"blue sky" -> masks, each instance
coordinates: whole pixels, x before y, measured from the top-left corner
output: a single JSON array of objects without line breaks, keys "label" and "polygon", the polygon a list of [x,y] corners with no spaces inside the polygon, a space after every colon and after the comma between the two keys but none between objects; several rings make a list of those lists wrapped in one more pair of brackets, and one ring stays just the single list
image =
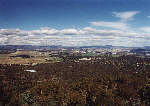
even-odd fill
[{"label": "blue sky", "polygon": [[150,42],[150,11],[150,1],[148,0],[1,0],[0,3],[0,44],[17,44],[46,45],[57,45],[74,46],[105,45],[109,44],[119,46],[149,46]]}]

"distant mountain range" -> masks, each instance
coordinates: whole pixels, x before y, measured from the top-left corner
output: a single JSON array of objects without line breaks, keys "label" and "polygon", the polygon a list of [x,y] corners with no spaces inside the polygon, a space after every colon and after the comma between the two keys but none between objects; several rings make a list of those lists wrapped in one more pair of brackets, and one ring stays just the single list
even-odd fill
[{"label": "distant mountain range", "polygon": [[56,49],[62,47],[60,46],[42,46],[28,45],[0,45],[0,50],[15,50],[19,49],[26,50],[30,50],[43,49]]},{"label": "distant mountain range", "polygon": [[46,46],[42,46],[28,45],[0,45],[0,50],[15,50],[19,49],[26,50],[31,50],[44,49],[42,50],[48,49],[46,50],[51,49],[59,49],[63,48],[68,49],[74,49],[79,48],[77,49],[90,48],[109,48],[107,49],[116,48],[130,48],[135,50],[141,48],[139,49],[150,50],[150,46],[140,47],[131,47],[117,46],[108,45],[102,46],[79,46],[73,47],[69,46],[71,47],[67,46],[56,45]]}]

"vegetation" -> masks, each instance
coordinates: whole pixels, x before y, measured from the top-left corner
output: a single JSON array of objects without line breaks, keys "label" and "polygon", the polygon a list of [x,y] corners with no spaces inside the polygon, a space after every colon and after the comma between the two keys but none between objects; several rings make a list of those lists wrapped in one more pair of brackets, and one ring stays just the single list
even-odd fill
[{"label": "vegetation", "polygon": [[[71,58],[65,57],[71,60],[70,61],[66,61],[54,63],[40,64],[33,66],[15,65],[0,65],[0,105],[5,106],[66,106],[149,106],[150,104],[150,58],[141,58],[134,56],[125,56],[117,57],[105,56],[100,57],[96,57],[90,61],[85,61],[77,62],[71,61],[78,57]],[[23,71],[29,69],[33,69],[38,71],[34,73]]]}]

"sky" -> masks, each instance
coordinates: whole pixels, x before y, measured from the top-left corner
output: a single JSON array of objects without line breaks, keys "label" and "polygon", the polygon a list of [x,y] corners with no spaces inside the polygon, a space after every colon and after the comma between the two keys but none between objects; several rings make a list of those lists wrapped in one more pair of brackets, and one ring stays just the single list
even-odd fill
[{"label": "sky", "polygon": [[75,46],[94,46],[105,45],[122,46],[135,47],[150,46],[150,1],[148,0],[0,0],[0,45],[52,45]]}]

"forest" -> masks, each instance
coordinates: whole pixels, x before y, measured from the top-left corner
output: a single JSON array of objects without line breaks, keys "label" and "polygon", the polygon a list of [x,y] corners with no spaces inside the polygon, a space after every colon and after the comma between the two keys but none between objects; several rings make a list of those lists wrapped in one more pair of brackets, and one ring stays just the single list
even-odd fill
[{"label": "forest", "polygon": [[[104,56],[102,57],[97,57],[90,61],[82,61],[78,62],[72,61],[65,61],[54,63],[38,64],[34,66],[28,65],[30,66],[15,64],[0,64],[0,106],[149,106],[150,104],[150,58],[142,58],[134,56],[122,56],[118,57]],[[28,72],[23,70],[36,70],[36,72]],[[71,59],[77,59],[75,57]]]}]

